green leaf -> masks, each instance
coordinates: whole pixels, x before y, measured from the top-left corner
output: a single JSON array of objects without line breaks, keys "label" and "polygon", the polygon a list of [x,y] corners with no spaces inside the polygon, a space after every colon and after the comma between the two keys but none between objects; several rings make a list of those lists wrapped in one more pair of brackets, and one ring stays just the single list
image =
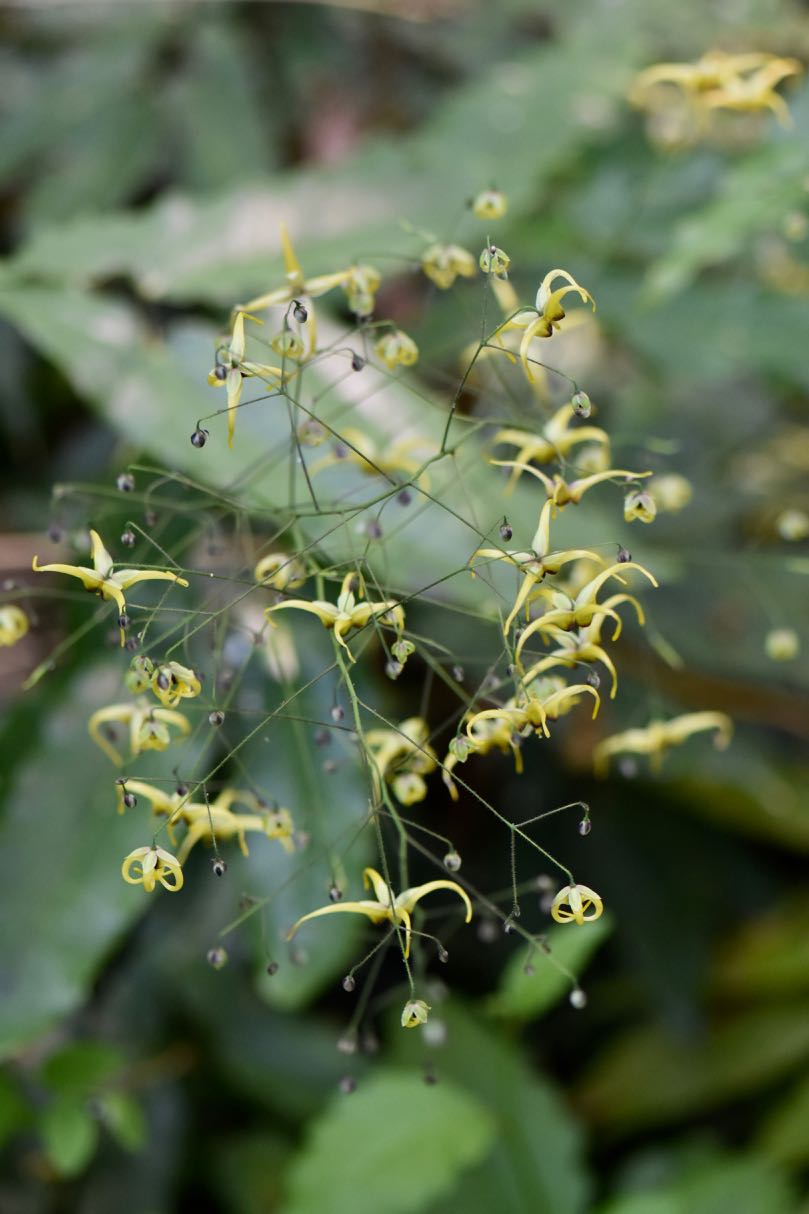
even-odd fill
[{"label": "green leaf", "polygon": [[[583,1135],[553,1085],[532,1066],[527,1057],[491,1023],[478,1020],[454,1000],[440,1005],[435,999],[430,1021],[443,1025],[447,1040],[429,1056],[429,1064],[435,1067],[439,1088],[448,1079],[463,1086],[480,1100],[497,1125],[496,1145],[485,1161],[464,1175],[448,1200],[430,1208],[430,1214],[453,1214],[459,1210],[483,1214],[497,1208],[507,1208],[510,1214],[582,1214],[589,1209],[590,1183],[583,1155]],[[406,1032],[392,1021],[394,1055],[413,1066],[424,1063],[424,1043],[412,1032]],[[570,1009],[572,1018],[581,1015]]]},{"label": "green leaf", "polygon": [[723,995],[729,995],[735,999],[744,998],[783,999],[809,990],[809,899],[797,896],[766,915],[750,921],[728,943],[714,965],[712,973],[715,988]]},{"label": "green leaf", "polygon": [[692,1167],[673,1184],[657,1189],[630,1194],[616,1199],[599,1208],[598,1214],[724,1214],[729,1210],[739,1214],[797,1214],[798,1208],[791,1185],[767,1160],[753,1156],[738,1158],[727,1156],[719,1161]]},{"label": "green leaf", "polygon": [[123,1092],[110,1092],[99,1097],[99,1106],[104,1124],[121,1147],[130,1152],[136,1153],[143,1147],[146,1137],[147,1128],[144,1114],[141,1106],[135,1098]]},{"label": "green leaf", "polygon": [[55,696],[45,682],[32,693],[42,705],[37,743],[11,780],[0,830],[0,853],[14,857],[0,888],[0,919],[15,926],[4,945],[0,966],[4,997],[0,1006],[0,1056],[15,1052],[84,1000],[103,960],[130,923],[147,909],[148,899],[120,879],[121,859],[144,838],[144,824],[134,815],[120,816],[115,813],[114,769],[87,736],[87,720],[92,711],[112,698],[120,683],[113,667],[97,663],[61,687]]},{"label": "green leaf", "polygon": [[452,1186],[463,1170],[482,1159],[493,1143],[494,1123],[480,1103],[462,1089],[450,1083],[429,1087],[418,1074],[379,1070],[350,1097],[337,1096],[311,1129],[309,1139],[288,1173],[288,1200],[283,1214],[379,1214],[412,1214]]},{"label": "green leaf", "polygon": [[618,1131],[667,1123],[710,1110],[730,1100],[747,1095],[783,1077],[809,1057],[809,1015],[805,1004],[758,1008],[716,1023],[702,1036],[691,1042],[671,1038],[658,1026],[634,1030],[610,1046],[585,1077],[578,1094],[583,1109],[593,1119]]},{"label": "green leaf", "polygon": [[30,1123],[32,1115],[29,1106],[20,1093],[16,1084],[8,1073],[0,1070],[0,1150],[18,1130],[26,1128]]},{"label": "green leaf", "polygon": [[593,954],[611,933],[612,923],[607,915],[599,920],[576,928],[564,926],[553,927],[546,935],[547,944],[554,959],[569,972],[558,969],[542,950],[533,951],[529,959],[534,973],[526,973],[525,966],[528,958],[524,948],[515,951],[504,969],[496,992],[485,1003],[486,1011],[495,1016],[527,1020],[539,1017],[563,998],[571,989],[571,974],[578,979]]},{"label": "green leaf", "polygon": [[793,1168],[805,1168],[809,1163],[809,1074],[804,1074],[793,1087],[781,1095],[760,1127],[756,1137],[757,1146],[761,1153],[779,1164]]},{"label": "green leaf", "polygon": [[91,1041],[82,1041],[73,1044],[51,1057],[44,1066],[42,1074],[44,1083],[60,1097],[86,1097],[122,1069],[124,1060],[120,1050],[103,1042]]},{"label": "green leaf", "polygon": [[64,1176],[78,1175],[87,1165],[95,1152],[98,1139],[98,1125],[83,1105],[77,1101],[69,1099],[55,1099],[45,1110],[39,1122],[46,1152],[55,1169]]}]

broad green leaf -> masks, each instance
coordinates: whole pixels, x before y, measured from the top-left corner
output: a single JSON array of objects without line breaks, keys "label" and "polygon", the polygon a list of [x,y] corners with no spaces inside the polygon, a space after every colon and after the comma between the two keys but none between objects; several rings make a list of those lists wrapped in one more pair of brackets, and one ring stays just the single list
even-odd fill
[{"label": "broad green leaf", "polygon": [[488,1013],[499,1017],[530,1020],[540,1016],[562,999],[572,988],[570,973],[577,979],[585,969],[592,955],[608,937],[612,929],[610,918],[604,915],[599,921],[579,927],[555,926],[547,933],[546,940],[552,956],[565,970],[558,969],[542,950],[534,951],[530,957],[531,972],[526,973],[526,965],[530,958],[523,947],[515,951],[503,971],[497,990],[484,1004]]},{"label": "broad green leaf", "polygon": [[46,1107],[40,1120],[40,1129],[48,1158],[56,1170],[64,1176],[75,1176],[84,1169],[94,1154],[98,1139],[98,1125],[82,1102],[69,1098],[57,1098]]},{"label": "broad green leaf", "polygon": [[143,891],[125,885],[120,876],[121,859],[134,847],[144,842],[145,825],[134,815],[123,817],[115,814],[114,769],[87,736],[87,719],[93,710],[111,699],[120,684],[115,669],[98,663],[48,697],[42,684],[30,695],[39,697],[42,708],[36,746],[14,775],[6,797],[4,818],[0,824],[0,852],[14,857],[0,889],[0,918],[14,929],[8,933],[0,964],[4,997],[0,1010],[0,1054],[7,1055],[34,1039],[85,1000],[98,969],[128,925],[149,906]]},{"label": "broad green leaf", "polygon": [[42,1074],[43,1081],[59,1097],[79,1098],[88,1096],[123,1068],[124,1058],[118,1049],[103,1042],[87,1040],[74,1043],[51,1057],[44,1066]]},{"label": "broad green leaf", "polygon": [[713,983],[720,993],[731,997],[777,999],[803,993],[809,988],[809,902],[804,898],[796,897],[766,915],[751,920],[728,942],[713,967]]},{"label": "broad green leaf", "polygon": [[136,1153],[143,1147],[146,1137],[146,1123],[143,1111],[137,1099],[123,1092],[109,1092],[99,1098],[100,1115],[106,1127],[121,1147],[130,1152]]},{"label": "broad green leaf", "polygon": [[290,1154],[290,1146],[280,1137],[267,1130],[254,1130],[224,1137],[219,1133],[215,1134],[208,1161],[213,1187],[219,1194],[224,1208],[232,1214],[263,1214],[280,1208],[283,1184],[283,1171]]},{"label": "broad green leaf", "polygon": [[763,1155],[785,1166],[804,1169],[809,1162],[809,1074],[804,1074],[773,1106],[760,1127],[756,1137],[757,1146]]},{"label": "broad green leaf", "polygon": [[[462,1085],[480,1100],[497,1125],[496,1145],[490,1155],[462,1178],[450,1197],[430,1207],[430,1214],[451,1214],[462,1209],[472,1214],[506,1206],[511,1214],[583,1214],[589,1207],[590,1182],[583,1156],[583,1135],[556,1089],[535,1069],[528,1057],[489,1022],[479,1020],[456,1001],[439,1004],[435,999],[430,1020],[443,1026],[447,1041],[427,1049],[427,1065],[435,1072],[439,1089],[447,1079]],[[425,1062],[425,1043],[392,1021],[394,1055],[413,1066]],[[570,1008],[570,1017],[581,1015]]]},{"label": "broad green leaf", "polygon": [[647,1027],[632,1031],[608,1046],[586,1075],[577,1093],[581,1106],[590,1118],[619,1132],[662,1124],[705,1112],[781,1079],[809,1058],[809,1017],[805,1004],[759,1008],[720,1020],[693,1042],[674,1039],[658,1027]]},{"label": "broad green leaf", "polygon": [[493,1143],[494,1123],[482,1105],[471,1095],[451,1082],[429,1087],[417,1073],[400,1073],[380,1069],[350,1096],[338,1095],[312,1127],[305,1145],[292,1164],[287,1179],[288,1197],[283,1214],[347,1214],[412,1214],[452,1186],[463,1171],[484,1158]]},{"label": "broad green leaf", "polygon": [[690,1169],[673,1184],[620,1197],[599,1208],[597,1214],[724,1214],[729,1210],[741,1214],[798,1214],[796,1195],[786,1178],[765,1159],[749,1155],[700,1165]]},{"label": "broad green leaf", "polygon": [[0,1149],[20,1130],[27,1128],[32,1119],[32,1110],[19,1091],[18,1086],[6,1071],[0,1071]]}]

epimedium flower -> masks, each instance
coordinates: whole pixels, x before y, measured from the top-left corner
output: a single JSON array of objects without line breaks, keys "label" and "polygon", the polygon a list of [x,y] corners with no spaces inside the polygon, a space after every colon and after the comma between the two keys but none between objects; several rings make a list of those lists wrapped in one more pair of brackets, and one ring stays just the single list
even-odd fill
[{"label": "epimedium flower", "polygon": [[[186,588],[189,582],[173,572],[160,570],[126,568],[114,571],[115,562],[95,530],[90,530],[92,568],[59,563],[39,565],[37,556],[33,557],[32,567],[34,571],[63,573],[79,579],[87,590],[105,599],[115,601],[120,618],[126,615],[125,592],[134,585],[144,581],[162,580],[176,583]],[[125,632],[122,624],[120,630],[121,646],[125,644]]]},{"label": "epimedium flower", "polygon": [[0,608],[0,647],[13,646],[23,638],[29,631],[29,623],[28,618],[23,610],[15,604],[2,604]]},{"label": "epimedium flower", "polygon": [[479,548],[472,554],[472,561],[477,557],[492,560],[501,560],[516,566],[524,576],[513,606],[503,626],[504,635],[508,634],[511,625],[536,585],[549,574],[556,574],[569,562],[585,558],[604,564],[603,558],[593,551],[585,549],[571,549],[552,552],[550,541],[550,520],[554,505],[553,498],[548,498],[541,510],[537,529],[530,550],[503,550],[496,548]]},{"label": "epimedium flower", "polygon": [[473,754],[486,755],[495,749],[504,754],[512,751],[516,773],[521,774],[523,770],[522,756],[513,723],[508,716],[497,714],[490,717],[481,717],[480,713],[467,712],[461,723],[466,729],[465,733],[459,735],[450,742],[448,753],[442,764],[442,779],[454,802],[459,798],[457,786],[453,778],[454,768]]},{"label": "epimedium flower", "polygon": [[[286,226],[283,222],[280,226],[280,238],[285,274],[285,282],[283,286],[276,288],[253,299],[243,306],[243,311],[250,312],[295,302],[301,296],[310,299],[319,297],[338,287],[344,288],[350,309],[364,316],[373,310],[374,296],[381,282],[379,272],[371,265],[357,265],[332,273],[307,278],[295,251]],[[307,317],[314,327],[315,318],[313,308]],[[309,346],[314,349],[314,340]]]},{"label": "epimedium flower", "polygon": [[488,245],[481,251],[478,264],[483,273],[502,279],[506,278],[511,261],[509,255],[500,247],[493,245]]},{"label": "epimedium flower", "polygon": [[490,188],[479,193],[471,202],[471,209],[476,218],[486,221],[496,220],[504,217],[508,208],[508,201],[503,192],[495,188]]},{"label": "epimedium flower", "polygon": [[175,661],[170,661],[155,666],[149,681],[149,685],[155,695],[166,708],[174,708],[183,698],[194,698],[200,694],[202,688],[200,680],[193,670]]},{"label": "epimedium flower", "polygon": [[254,578],[259,584],[281,592],[298,588],[307,581],[308,574],[304,562],[298,557],[282,552],[274,552],[266,555],[257,562],[254,571]]},{"label": "epimedium flower", "polygon": [[129,736],[129,758],[134,758],[143,751],[152,749],[161,751],[167,749],[172,740],[170,727],[176,728],[181,736],[187,736],[191,730],[190,723],[184,714],[164,708],[156,708],[143,699],[134,704],[115,704],[97,710],[89,719],[88,728],[91,737],[114,763],[120,767],[124,760],[121,754],[107,737],[105,731],[110,724],[118,724],[127,728]]},{"label": "epimedium flower", "polygon": [[596,616],[605,616],[616,622],[612,640],[617,639],[621,632],[622,621],[615,608],[623,603],[630,603],[634,608],[641,626],[645,623],[642,607],[637,598],[627,593],[618,593],[601,602],[597,598],[598,592],[611,577],[623,582],[623,575],[632,569],[641,573],[657,588],[658,583],[654,576],[643,566],[634,561],[616,563],[601,571],[588,581],[573,598],[559,590],[542,587],[535,590],[530,602],[541,596],[549,603],[549,608],[539,617],[531,622],[521,634],[515,652],[515,659],[519,662],[522,651],[527,641],[536,633],[555,628],[565,631],[588,626]]},{"label": "epimedium flower", "polygon": [[354,661],[345,639],[350,632],[364,627],[372,620],[378,621],[381,625],[391,627],[399,633],[403,630],[405,621],[404,610],[395,599],[369,601],[364,598],[365,592],[364,579],[351,571],[343,579],[336,604],[321,600],[310,601],[295,599],[276,604],[266,609],[265,614],[269,620],[274,612],[284,609],[296,609],[315,615],[326,629],[333,631],[336,640],[345,650],[350,660]]},{"label": "epimedium flower", "polygon": [[427,1022],[431,1007],[422,999],[416,999],[414,1000],[409,1000],[404,1006],[401,1017],[401,1026],[404,1028],[412,1028],[419,1027]]},{"label": "epimedium flower", "polygon": [[784,79],[800,74],[803,68],[800,62],[794,59],[772,58],[767,62],[763,63],[748,74],[739,73],[730,77],[717,87],[704,92],[702,102],[708,110],[719,108],[747,112],[769,109],[783,126],[791,126],[792,120],[787,104],[775,89]]},{"label": "epimedium flower", "polygon": [[687,478],[676,472],[654,476],[646,485],[647,492],[651,494],[658,510],[671,513],[678,512],[686,507],[693,497],[693,487]]},{"label": "epimedium flower", "polygon": [[594,701],[593,718],[597,716],[600,706],[600,696],[596,688],[588,683],[568,685],[561,679],[539,679],[532,673],[525,679],[525,690],[512,697],[502,707],[483,710],[472,715],[467,724],[467,735],[474,742],[475,732],[481,725],[490,721],[501,722],[509,729],[512,737],[532,729],[538,736],[550,737],[547,720],[556,720],[567,713],[580,702],[583,695],[590,695]]},{"label": "epimedium flower", "polygon": [[127,855],[123,862],[121,871],[124,880],[130,884],[141,884],[146,892],[152,892],[158,882],[171,892],[175,892],[183,887],[184,877],[180,861],[170,853],[158,846],[137,848]]},{"label": "epimedium flower", "polygon": [[631,753],[649,756],[652,770],[658,773],[666,753],[671,747],[682,744],[695,734],[711,730],[715,730],[714,745],[719,749],[725,749],[730,741],[733,727],[731,719],[724,713],[713,711],[702,711],[678,716],[667,721],[657,720],[642,728],[634,728],[611,736],[598,743],[593,752],[595,773],[602,776],[606,774],[611,758],[618,754]]},{"label": "epimedium flower", "polygon": [[800,641],[797,633],[792,628],[777,628],[769,631],[765,638],[765,653],[772,661],[790,661],[797,657],[800,651]]},{"label": "epimedium flower", "polygon": [[386,333],[375,343],[374,350],[382,362],[392,371],[399,365],[407,367],[413,365],[418,361],[419,352],[416,343],[403,330],[395,329]]},{"label": "epimedium flower", "polygon": [[281,368],[246,360],[245,319],[256,321],[255,317],[243,310],[238,310],[234,316],[229,344],[222,350],[218,351],[215,365],[208,377],[208,383],[215,388],[225,387],[227,394],[227,421],[228,447],[233,448],[236,413],[241,400],[244,378],[257,377],[263,380],[276,380],[279,384],[283,378],[283,372]]},{"label": "epimedium flower", "polygon": [[364,915],[375,925],[387,921],[396,927],[403,926],[405,933],[404,957],[409,957],[412,931],[411,917],[417,904],[428,894],[441,889],[451,890],[460,897],[466,908],[465,923],[471,922],[472,914],[472,904],[464,889],[455,881],[440,879],[407,889],[398,895],[394,895],[385,880],[375,869],[368,867],[363,870],[363,882],[366,889],[372,886],[376,898],[357,901],[334,903],[319,908],[301,917],[293,926],[286,937],[291,940],[303,923],[314,918],[337,913],[354,913]]},{"label": "epimedium flower", "polygon": [[474,277],[477,271],[477,264],[473,255],[459,245],[434,243],[425,250],[421,258],[421,268],[425,275],[440,289],[449,289],[459,276],[469,278]]},{"label": "epimedium flower", "polygon": [[580,664],[587,665],[598,662],[604,665],[611,675],[610,698],[615,698],[618,684],[617,671],[611,658],[602,645],[600,634],[606,615],[596,615],[588,626],[571,632],[565,631],[550,624],[546,630],[547,637],[556,642],[557,647],[546,656],[535,662],[523,677],[527,685],[538,675],[559,666],[572,667]]},{"label": "epimedium flower", "polygon": [[[519,351],[519,357],[528,381],[533,382],[534,378],[528,355],[531,342],[535,337],[549,338],[560,325],[566,314],[562,301],[570,294],[577,294],[583,303],[590,303],[595,311],[596,305],[590,293],[583,287],[565,269],[557,268],[548,272],[543,279],[537,292],[535,308],[521,308],[496,330],[498,335],[517,329],[523,330]],[[566,284],[560,287],[554,285],[561,279]]]},{"label": "epimedium flower", "polygon": [[[326,467],[341,463],[352,463],[368,476],[383,476],[393,480],[403,475],[408,480],[412,479],[424,463],[424,459],[413,456],[412,452],[431,448],[433,444],[423,437],[415,436],[398,439],[391,443],[379,443],[358,428],[346,427],[341,431],[334,450],[316,462],[310,469],[311,476]],[[429,477],[423,472],[415,482],[429,489]]]},{"label": "epimedium flower", "polygon": [[623,513],[625,522],[631,523],[636,520],[649,524],[653,522],[657,515],[657,505],[655,499],[650,493],[640,490],[632,490],[625,496]]},{"label": "epimedium flower", "polygon": [[503,445],[514,446],[517,450],[514,461],[514,470],[508,484],[508,491],[512,490],[522,471],[522,466],[534,462],[540,465],[567,458],[575,447],[583,443],[596,443],[609,452],[609,437],[603,429],[595,426],[571,426],[577,415],[572,402],[567,402],[536,432],[513,428],[505,428],[497,431],[493,439],[493,446]]},{"label": "epimedium flower", "polygon": [[293,824],[289,810],[260,808],[254,797],[255,813],[233,813],[229,807],[234,799],[244,800],[250,794],[226,789],[223,795],[208,804],[191,803],[183,808],[183,820],[188,824],[178,852],[179,863],[184,863],[194,846],[201,841],[226,841],[236,837],[243,856],[249,854],[246,839],[247,833],[259,833],[269,839],[278,841],[287,853],[294,852]]},{"label": "epimedium flower", "polygon": [[603,912],[603,901],[597,893],[585,885],[574,884],[565,886],[557,892],[551,904],[550,913],[555,921],[563,924],[572,922],[580,926],[600,918]]},{"label": "epimedium flower", "polygon": [[429,726],[422,717],[412,717],[403,721],[394,729],[377,729],[367,731],[364,735],[365,746],[377,781],[383,780],[390,785],[394,794],[402,804],[408,805],[424,800],[427,794],[427,786],[423,777],[433,771],[437,765],[437,755],[429,743]]}]

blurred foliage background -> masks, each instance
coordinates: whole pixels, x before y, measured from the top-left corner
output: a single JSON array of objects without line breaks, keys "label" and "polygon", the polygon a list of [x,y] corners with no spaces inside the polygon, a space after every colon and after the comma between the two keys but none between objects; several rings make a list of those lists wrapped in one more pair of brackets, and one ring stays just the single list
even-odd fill
[{"label": "blurred foliage background", "polygon": [[[30,692],[19,685],[86,617],[86,605],[37,586],[22,594],[35,626],[22,644],[3,652],[0,1016],[0,1206],[8,1213],[199,1210],[237,1214],[524,1212],[532,1214],[792,1214],[809,1210],[809,851],[807,662],[772,663],[763,646],[770,628],[795,628],[807,649],[809,551],[780,539],[774,521],[787,508],[808,510],[809,89],[803,81],[787,92],[795,128],[739,115],[698,146],[670,151],[655,144],[625,94],[635,72],[661,59],[694,59],[708,48],[768,50],[809,60],[809,9],[786,0],[628,0],[333,3],[30,3],[3,7],[0,328],[4,593],[18,601],[34,550],[47,558],[67,533],[103,515],[110,536],[150,508],[138,492],[122,503],[114,479],[130,463],[168,468],[224,492],[250,470],[250,441],[227,458],[221,433],[200,453],[187,436],[212,406],[204,375],[231,305],[278,279],[278,221],[287,219],[308,267],[413,251],[406,223],[450,233],[466,198],[495,181],[512,203],[501,235],[524,299],[549,266],[567,266],[598,298],[598,317],[577,370],[617,446],[656,469],[685,472],[696,488],[687,511],[618,537],[662,577],[649,635],[621,644],[622,692],[594,726],[577,721],[526,753],[526,775],[517,779],[506,758],[476,759],[475,780],[515,820],[580,797],[592,805],[594,831],[581,841],[572,818],[551,820],[542,844],[561,853],[586,849],[586,880],[604,895],[610,917],[578,937],[550,936],[588,990],[587,1008],[574,1011],[553,971],[485,918],[451,939],[451,965],[433,982],[430,1033],[401,1033],[398,999],[373,1002],[356,1053],[338,1048],[354,1006],[339,979],[360,949],[355,929],[307,937],[307,954],[289,952],[279,927],[324,898],[328,876],[318,870],[291,891],[263,936],[250,925],[227,938],[229,965],[216,972],[205,959],[245,890],[266,894],[282,872],[260,847],[222,883],[192,881],[180,900],[148,900],[120,882],[120,856],[141,841],[137,821],[113,814],[110,768],[86,736],[86,716],[119,686],[120,656],[93,632],[68,645]],[[641,760],[594,782],[587,757],[598,735],[701,707],[729,712],[738,728],[727,753],[694,741],[653,777]],[[446,383],[477,321],[465,286],[438,299],[405,274],[387,287],[386,307],[419,341],[425,386]],[[285,721],[270,753],[255,752],[282,800],[319,800],[338,816],[365,792],[346,751],[332,772],[306,732]],[[420,813],[449,822],[470,879],[489,890],[508,886],[507,835],[499,852],[467,801],[452,809],[439,783]],[[372,669],[366,689],[396,720],[417,711],[425,674],[416,661],[395,687]],[[426,584],[436,556],[426,536],[409,534],[397,576],[407,586]],[[584,503],[587,526],[614,540],[617,526]]]}]

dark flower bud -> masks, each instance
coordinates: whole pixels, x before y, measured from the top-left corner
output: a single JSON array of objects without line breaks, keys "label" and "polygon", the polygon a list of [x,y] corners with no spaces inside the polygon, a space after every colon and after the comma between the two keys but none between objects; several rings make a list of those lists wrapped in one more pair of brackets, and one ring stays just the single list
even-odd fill
[{"label": "dark flower bud", "polygon": [[350,974],[344,977],[342,981],[343,990],[349,993],[353,992],[356,986],[356,979]]},{"label": "dark flower bud", "polygon": [[209,433],[206,429],[197,427],[191,436],[191,442],[197,449],[204,447]]},{"label": "dark flower bud", "polygon": [[135,488],[135,477],[130,473],[120,473],[116,479],[116,486],[119,491],[124,492],[132,492]]},{"label": "dark flower bud", "polygon": [[513,530],[506,517],[504,517],[499,529],[500,538],[507,542],[513,537]]},{"label": "dark flower bud", "polygon": [[358,372],[362,370],[366,364],[366,360],[356,352],[352,353],[351,364],[353,371]]},{"label": "dark flower bud", "polygon": [[225,715],[221,710],[212,710],[208,718],[210,726],[219,727],[224,723]]},{"label": "dark flower bud", "polygon": [[212,859],[211,864],[211,868],[214,875],[221,878],[227,870],[227,864],[222,858],[217,856]]},{"label": "dark flower bud", "polygon": [[300,324],[306,323],[308,319],[308,310],[303,304],[298,301],[295,301],[293,309],[293,318]]},{"label": "dark flower bud", "polygon": [[126,529],[121,535],[120,540],[123,546],[130,548],[134,546],[136,542],[136,537],[134,532],[130,529]]},{"label": "dark flower bud", "polygon": [[273,961],[268,963],[266,967],[266,971],[269,976],[274,976],[278,972],[279,966],[277,962]]}]

